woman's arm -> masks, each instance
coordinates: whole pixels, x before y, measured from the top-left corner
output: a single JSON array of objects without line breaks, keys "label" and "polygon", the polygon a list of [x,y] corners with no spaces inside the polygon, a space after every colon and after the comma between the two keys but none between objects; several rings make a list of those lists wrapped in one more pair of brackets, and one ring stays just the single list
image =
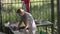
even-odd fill
[{"label": "woman's arm", "polygon": [[25,22],[25,26],[26,25],[25,29],[28,29],[29,27],[29,22],[28,18]]}]

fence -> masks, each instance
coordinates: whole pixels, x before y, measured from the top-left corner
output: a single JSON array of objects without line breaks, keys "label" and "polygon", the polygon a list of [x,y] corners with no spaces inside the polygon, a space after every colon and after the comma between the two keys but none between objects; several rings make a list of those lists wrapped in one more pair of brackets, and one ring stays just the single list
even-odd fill
[{"label": "fence", "polygon": [[[54,22],[54,27],[57,28],[56,24],[57,20],[57,16],[56,18],[57,14],[56,11],[57,13],[56,7],[57,9],[56,5],[57,7],[56,2],[56,0],[31,0],[30,3],[30,10],[32,11],[30,11],[34,18],[35,19],[41,20],[39,19],[51,21],[53,24]],[[7,1],[1,0],[1,11],[2,19],[2,23],[5,23],[8,19],[11,23],[16,22],[17,22],[21,19],[18,19],[21,17],[19,16],[15,13],[18,8],[20,7],[24,7],[25,8],[22,2],[19,1],[21,0],[5,0]],[[56,34],[56,32],[52,32],[52,34],[55,33]],[[49,27],[48,30],[50,31]],[[53,27],[51,28],[53,29]],[[51,30],[53,31],[55,30]]]}]

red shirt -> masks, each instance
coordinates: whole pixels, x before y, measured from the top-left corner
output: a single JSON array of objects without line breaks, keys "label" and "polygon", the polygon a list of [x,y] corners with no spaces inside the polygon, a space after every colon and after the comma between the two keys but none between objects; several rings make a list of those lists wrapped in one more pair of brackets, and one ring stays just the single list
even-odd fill
[{"label": "red shirt", "polygon": [[31,0],[22,0],[20,1],[24,1],[25,5],[26,4],[28,3],[29,5],[30,1]]},{"label": "red shirt", "polygon": [[20,0],[23,1],[25,4],[27,13],[28,12],[30,12],[30,10],[29,6],[30,0]]}]

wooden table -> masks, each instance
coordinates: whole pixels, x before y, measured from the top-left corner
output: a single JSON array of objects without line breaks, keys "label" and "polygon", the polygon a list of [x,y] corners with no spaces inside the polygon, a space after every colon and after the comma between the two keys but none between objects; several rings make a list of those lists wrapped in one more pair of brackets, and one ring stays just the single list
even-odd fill
[{"label": "wooden table", "polygon": [[36,23],[37,27],[46,27],[46,34],[47,32],[47,27],[50,26],[51,26],[51,34],[52,34],[53,31],[52,30],[53,23],[50,22],[45,20],[40,20],[42,21],[38,21],[36,22],[37,24]]}]

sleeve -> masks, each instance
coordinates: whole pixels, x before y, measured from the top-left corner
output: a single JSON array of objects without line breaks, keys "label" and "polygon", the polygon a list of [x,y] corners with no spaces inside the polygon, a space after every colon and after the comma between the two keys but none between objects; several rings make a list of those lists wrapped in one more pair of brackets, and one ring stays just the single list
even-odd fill
[{"label": "sleeve", "polygon": [[26,15],[25,23],[26,27],[29,27],[30,20],[29,16]]},{"label": "sleeve", "polygon": [[27,15],[26,18],[26,20],[30,20],[30,16]]}]

